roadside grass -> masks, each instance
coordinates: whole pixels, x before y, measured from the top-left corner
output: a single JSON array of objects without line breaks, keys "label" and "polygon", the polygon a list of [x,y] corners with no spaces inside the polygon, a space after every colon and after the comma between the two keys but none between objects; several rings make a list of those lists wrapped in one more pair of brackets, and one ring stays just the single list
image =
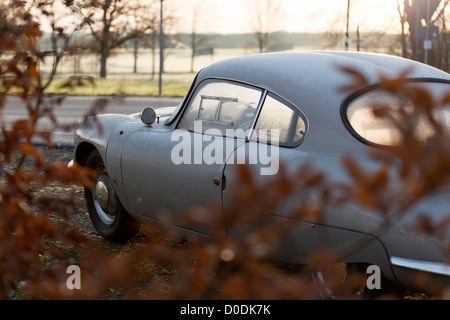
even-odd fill
[{"label": "roadside grass", "polygon": [[[109,79],[96,79],[92,82],[85,80],[71,86],[67,86],[68,79],[60,78],[56,78],[47,89],[46,93],[56,94],[79,95],[119,95],[142,96],[159,96],[159,82],[151,80],[131,80]],[[188,91],[191,84],[190,82],[178,81],[163,81],[162,86],[161,95],[169,97],[183,97]]]}]

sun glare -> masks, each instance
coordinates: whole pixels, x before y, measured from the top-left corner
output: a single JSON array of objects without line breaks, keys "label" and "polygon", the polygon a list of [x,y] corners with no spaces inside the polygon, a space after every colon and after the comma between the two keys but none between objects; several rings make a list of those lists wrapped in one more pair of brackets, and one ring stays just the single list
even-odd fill
[{"label": "sun glare", "polygon": [[355,0],[351,1],[345,0],[317,0],[313,1],[299,0],[284,0],[285,9],[289,18],[285,28],[289,31],[322,32],[342,28],[346,25],[347,19],[347,10],[350,2],[349,29],[356,31],[357,27],[366,31],[375,31],[396,32],[398,17],[396,1],[390,0],[380,0],[376,1],[360,0]]},{"label": "sun glare", "polygon": [[[347,17],[348,0],[280,0],[282,4],[282,17],[276,27],[279,31],[300,32],[323,32],[341,30],[345,29]],[[350,0],[350,17],[349,22],[352,32],[358,27],[365,32],[375,31],[388,32],[399,32],[399,21],[397,9],[397,2],[392,0],[380,0],[376,1],[362,0]],[[232,33],[240,33],[251,32],[251,24],[249,20],[251,16],[251,6],[262,4],[264,0],[209,0],[207,4],[210,11],[215,17],[214,22],[207,25],[209,32]],[[166,0],[167,4],[171,1],[181,4],[180,0]],[[186,16],[186,11],[182,16]]]}]

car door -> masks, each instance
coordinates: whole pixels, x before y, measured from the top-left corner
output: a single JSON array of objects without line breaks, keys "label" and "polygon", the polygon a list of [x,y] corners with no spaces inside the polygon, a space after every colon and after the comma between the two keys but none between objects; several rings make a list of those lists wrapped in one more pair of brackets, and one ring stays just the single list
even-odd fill
[{"label": "car door", "polygon": [[296,170],[301,162],[310,160],[308,154],[301,151],[301,145],[306,138],[309,128],[308,120],[304,113],[294,105],[272,93],[268,92],[264,96],[264,100],[262,104],[254,127],[248,142],[238,146],[234,153],[228,158],[233,160],[228,162],[226,166],[224,175],[228,178],[228,187],[224,195],[224,209],[225,213],[230,210],[232,190],[238,188],[239,178],[237,175],[238,171],[237,165],[244,163],[248,164],[254,177],[254,181],[263,184],[272,180],[273,176],[277,175],[281,165],[291,173],[296,174]]},{"label": "car door", "polygon": [[219,80],[210,80],[200,83],[187,103],[174,130],[165,132],[145,128],[130,135],[123,147],[122,156],[122,175],[128,200],[134,212],[148,218],[162,221],[208,235],[215,234],[225,235],[226,230],[222,222],[222,191],[225,186],[223,175],[226,160],[240,144],[245,144],[256,117],[262,94],[261,90],[237,83]]}]

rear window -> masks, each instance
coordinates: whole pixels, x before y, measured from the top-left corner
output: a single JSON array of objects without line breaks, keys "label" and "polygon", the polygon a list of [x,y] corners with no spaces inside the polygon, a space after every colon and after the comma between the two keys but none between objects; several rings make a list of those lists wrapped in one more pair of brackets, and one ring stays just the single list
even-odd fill
[{"label": "rear window", "polygon": [[[395,146],[402,142],[403,136],[400,126],[404,125],[403,120],[405,115],[412,116],[415,110],[412,98],[395,95],[379,88],[373,88],[373,89],[355,96],[348,102],[344,104],[343,115],[344,122],[351,133],[358,139],[366,143],[384,146]],[[432,122],[437,119],[448,131],[450,128],[450,103],[432,111],[432,119],[430,119],[422,113],[418,116],[414,116],[414,125],[411,133],[421,140],[425,140],[435,134],[435,127]],[[412,82],[407,85],[412,89],[417,88],[425,88],[431,93],[435,101],[441,101],[446,93],[449,93],[450,87],[450,83],[444,82]],[[382,111],[383,115],[389,116],[380,116],[375,113],[375,110]]]}]

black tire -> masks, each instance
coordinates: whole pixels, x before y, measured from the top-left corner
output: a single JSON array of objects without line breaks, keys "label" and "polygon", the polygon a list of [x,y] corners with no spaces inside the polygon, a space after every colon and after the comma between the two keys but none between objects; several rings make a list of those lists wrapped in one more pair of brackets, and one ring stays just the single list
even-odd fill
[{"label": "black tire", "polygon": [[115,191],[114,186],[107,173],[103,160],[97,150],[93,150],[88,157],[85,166],[88,168],[94,169],[97,173],[90,186],[84,186],[84,194],[89,216],[94,227],[99,234],[108,241],[122,243],[134,237],[138,232],[140,227],[140,223],[131,217],[122,205]]}]

